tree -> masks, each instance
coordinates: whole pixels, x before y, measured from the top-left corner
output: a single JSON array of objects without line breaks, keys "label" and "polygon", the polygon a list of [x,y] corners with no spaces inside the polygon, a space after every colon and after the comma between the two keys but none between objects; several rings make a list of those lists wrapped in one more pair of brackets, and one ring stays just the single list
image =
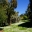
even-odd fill
[{"label": "tree", "polygon": [[24,15],[22,14],[19,16],[22,17]]},{"label": "tree", "polygon": [[26,13],[20,15],[21,20],[27,20],[28,18]]},{"label": "tree", "polygon": [[29,20],[32,21],[32,0],[29,0],[30,2],[27,9],[27,15]]},{"label": "tree", "polygon": [[16,8],[17,6],[17,0],[11,0],[11,7],[12,7]]},{"label": "tree", "polygon": [[7,13],[7,18],[8,16],[7,21],[9,25],[11,23],[10,18],[11,20],[11,15],[16,13],[14,12],[16,11],[11,10],[11,8],[8,8],[6,9]]},{"label": "tree", "polygon": [[10,16],[15,13],[14,10],[15,7],[16,9],[17,5],[17,0],[11,0],[10,5],[8,3],[7,13],[8,19],[7,17],[7,21],[10,25],[10,19],[11,17]]},{"label": "tree", "polygon": [[29,19],[31,11],[30,10],[30,4],[28,4],[28,7],[26,12],[25,13],[28,19]]},{"label": "tree", "polygon": [[11,16],[11,19],[12,23],[20,22],[19,21],[18,12],[15,11],[15,14]]},{"label": "tree", "polygon": [[7,4],[8,4],[6,0],[0,0],[0,5],[2,5],[2,7],[6,9],[7,8]]},{"label": "tree", "polygon": [[1,22],[0,27],[2,23],[6,21],[7,18],[6,13],[5,11],[7,7],[7,3],[6,0],[0,0],[0,24]]},{"label": "tree", "polygon": [[32,22],[32,0],[29,0],[30,2],[29,10],[28,15],[30,17],[28,17]]}]

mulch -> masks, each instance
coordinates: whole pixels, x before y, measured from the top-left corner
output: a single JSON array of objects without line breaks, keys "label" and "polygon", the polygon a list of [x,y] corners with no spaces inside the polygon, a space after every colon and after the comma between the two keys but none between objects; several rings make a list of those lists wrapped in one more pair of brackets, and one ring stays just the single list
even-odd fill
[{"label": "mulch", "polygon": [[3,32],[3,30],[0,30],[0,32]]}]

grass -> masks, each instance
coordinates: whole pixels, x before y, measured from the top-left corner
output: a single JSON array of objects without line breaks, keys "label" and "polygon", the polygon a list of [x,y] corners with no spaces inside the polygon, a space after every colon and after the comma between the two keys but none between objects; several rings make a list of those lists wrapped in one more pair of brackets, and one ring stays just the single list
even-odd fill
[{"label": "grass", "polygon": [[5,31],[3,32],[32,32],[32,28],[30,28],[20,27],[12,25],[11,24],[10,28],[6,28],[2,29]]},{"label": "grass", "polygon": [[23,27],[20,27],[12,25],[11,26],[10,28],[4,28],[4,32],[20,32],[22,30],[26,30],[26,28],[23,29]]},{"label": "grass", "polygon": [[22,27],[18,27],[18,25],[14,25],[17,23],[14,24],[6,27],[9,27],[7,28],[4,27],[3,31],[4,29],[4,32],[32,32],[32,28],[28,28]]}]

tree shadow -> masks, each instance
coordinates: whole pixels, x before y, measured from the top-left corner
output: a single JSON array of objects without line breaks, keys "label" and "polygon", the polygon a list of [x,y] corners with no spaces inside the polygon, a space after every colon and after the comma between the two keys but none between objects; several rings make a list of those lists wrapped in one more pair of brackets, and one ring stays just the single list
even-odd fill
[{"label": "tree shadow", "polygon": [[[2,27],[9,26],[4,23],[0,23],[0,27]],[[1,26],[1,24],[2,24],[2,25]]]},{"label": "tree shadow", "polygon": [[32,28],[32,21],[31,21],[29,22],[27,22],[19,25],[17,25],[21,27]]}]

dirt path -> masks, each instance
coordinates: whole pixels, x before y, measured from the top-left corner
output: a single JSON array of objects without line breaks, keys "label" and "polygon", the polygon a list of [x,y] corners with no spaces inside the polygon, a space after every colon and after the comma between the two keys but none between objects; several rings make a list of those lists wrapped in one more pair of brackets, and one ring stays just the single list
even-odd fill
[{"label": "dirt path", "polygon": [[0,30],[0,32],[3,32],[3,30]]},{"label": "dirt path", "polygon": [[20,22],[12,24],[13,25],[18,25],[26,22]]}]

